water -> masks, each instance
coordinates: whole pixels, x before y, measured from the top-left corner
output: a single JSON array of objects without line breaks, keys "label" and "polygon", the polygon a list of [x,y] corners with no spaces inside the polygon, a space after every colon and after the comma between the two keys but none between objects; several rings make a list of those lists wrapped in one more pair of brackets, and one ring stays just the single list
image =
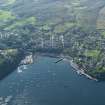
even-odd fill
[{"label": "water", "polygon": [[15,71],[10,75],[6,78],[4,80],[0,81],[0,105],[105,105],[105,83],[103,82],[96,82],[88,79],[82,76],[77,75],[73,68],[72,68],[68,62],[66,62],[62,61],[56,64],[53,62],[57,61],[57,58],[42,57],[38,57],[35,61],[34,64],[28,65],[24,70],[24,67],[21,67],[22,71],[20,72],[17,70]]}]

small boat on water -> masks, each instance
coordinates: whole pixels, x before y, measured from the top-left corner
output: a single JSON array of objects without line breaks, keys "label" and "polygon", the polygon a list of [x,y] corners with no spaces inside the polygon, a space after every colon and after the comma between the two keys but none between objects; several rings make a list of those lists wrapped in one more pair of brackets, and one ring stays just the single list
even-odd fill
[{"label": "small boat on water", "polygon": [[23,65],[23,68],[24,70],[27,69],[27,65]]},{"label": "small boat on water", "polygon": [[17,69],[18,74],[19,73],[23,72],[22,71],[22,70],[19,66]]}]

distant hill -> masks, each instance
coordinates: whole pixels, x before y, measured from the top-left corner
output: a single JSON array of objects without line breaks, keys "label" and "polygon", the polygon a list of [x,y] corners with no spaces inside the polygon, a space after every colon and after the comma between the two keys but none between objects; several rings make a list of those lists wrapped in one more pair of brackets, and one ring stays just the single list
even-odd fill
[{"label": "distant hill", "polygon": [[44,1],[40,0],[0,0],[0,9],[3,10],[10,11],[18,18],[23,18],[33,16],[37,17],[38,21],[40,22],[44,22],[49,21],[54,23],[64,20],[68,21],[71,20],[76,21],[78,25],[88,28],[105,28],[105,0],[42,0]]}]

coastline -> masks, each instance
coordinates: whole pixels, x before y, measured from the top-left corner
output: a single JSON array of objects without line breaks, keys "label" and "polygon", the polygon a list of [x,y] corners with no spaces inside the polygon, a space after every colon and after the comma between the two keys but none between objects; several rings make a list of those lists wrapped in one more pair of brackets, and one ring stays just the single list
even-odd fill
[{"label": "coastline", "polygon": [[[56,58],[62,58],[61,59],[54,63],[58,63],[58,62],[63,60],[69,62],[70,64],[75,70],[77,72],[77,74],[79,74],[79,75],[84,75],[86,78],[90,79],[90,80],[99,81],[98,79],[91,76],[89,74],[85,73],[85,70],[81,68],[79,68],[79,66],[75,62],[74,63],[72,58],[70,56],[64,55],[63,54],[60,54],[60,55],[50,54],[48,53],[46,54],[44,53],[42,54],[42,53],[37,53],[37,55],[41,55],[41,56],[49,56],[49,57],[54,57],[55,58],[56,57]],[[33,56],[31,55],[26,56],[26,59],[24,59],[21,61],[20,65],[27,65],[27,64],[32,64],[33,63]],[[28,57],[28,58],[27,58]]]},{"label": "coastline", "polygon": [[74,63],[71,57],[63,55],[59,56],[65,61],[69,62],[72,67],[74,68],[77,73],[77,74],[82,75],[83,75],[88,78],[88,79],[93,80],[98,82],[98,79],[93,77],[86,73],[85,74],[85,70],[80,68],[79,67],[76,63]]},{"label": "coastline", "polygon": [[44,56],[55,57],[53,58],[57,57],[55,58],[61,58],[57,61],[53,63],[58,63],[63,60],[69,62],[72,67],[73,68],[74,68],[77,73],[77,74],[82,75],[83,75],[87,78],[91,80],[98,81],[96,82],[100,81],[98,79],[93,77],[86,73],[85,74],[85,70],[81,68],[79,68],[79,66],[74,62],[73,61],[72,57],[71,57],[67,55],[62,54],[58,55],[52,54],[46,53],[48,54],[42,53],[38,53],[38,55]]}]

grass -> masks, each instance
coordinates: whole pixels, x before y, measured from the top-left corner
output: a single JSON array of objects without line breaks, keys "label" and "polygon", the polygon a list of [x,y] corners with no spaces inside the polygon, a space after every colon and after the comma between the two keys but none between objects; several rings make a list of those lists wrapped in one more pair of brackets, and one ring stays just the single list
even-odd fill
[{"label": "grass", "polygon": [[11,56],[15,56],[17,53],[17,49],[8,49],[4,51],[5,54]]},{"label": "grass", "polygon": [[105,39],[105,32],[104,30],[101,34]]},{"label": "grass", "polygon": [[103,68],[96,71],[99,73],[103,73],[104,72],[105,74],[105,67],[103,67]]},{"label": "grass", "polygon": [[56,26],[54,32],[56,33],[60,33],[64,32],[69,29],[75,26],[75,23],[73,22],[65,22],[64,24],[60,24]]},{"label": "grass", "polygon": [[102,68],[98,67],[96,69],[90,72],[90,73],[94,75],[98,73],[105,73],[105,67]]},{"label": "grass", "polygon": [[15,0],[6,0],[6,3],[10,5],[11,4],[13,4],[17,1]]},{"label": "grass", "polygon": [[35,25],[36,21],[36,18],[34,17],[30,17],[25,19],[19,20],[18,20],[11,25],[5,28],[5,30],[10,30],[15,29],[15,28],[24,26],[28,24]]},{"label": "grass", "polygon": [[84,55],[88,57],[90,57],[97,58],[100,52],[101,51],[95,50],[87,50],[89,51],[85,51]]},{"label": "grass", "polygon": [[97,20],[96,27],[98,29],[105,29],[105,21],[103,20]]},{"label": "grass", "polygon": [[0,56],[0,65],[4,63],[5,59],[4,58]]},{"label": "grass", "polygon": [[0,21],[5,21],[3,22],[10,20],[15,19],[15,15],[14,17],[10,11],[8,11],[0,10]]}]

